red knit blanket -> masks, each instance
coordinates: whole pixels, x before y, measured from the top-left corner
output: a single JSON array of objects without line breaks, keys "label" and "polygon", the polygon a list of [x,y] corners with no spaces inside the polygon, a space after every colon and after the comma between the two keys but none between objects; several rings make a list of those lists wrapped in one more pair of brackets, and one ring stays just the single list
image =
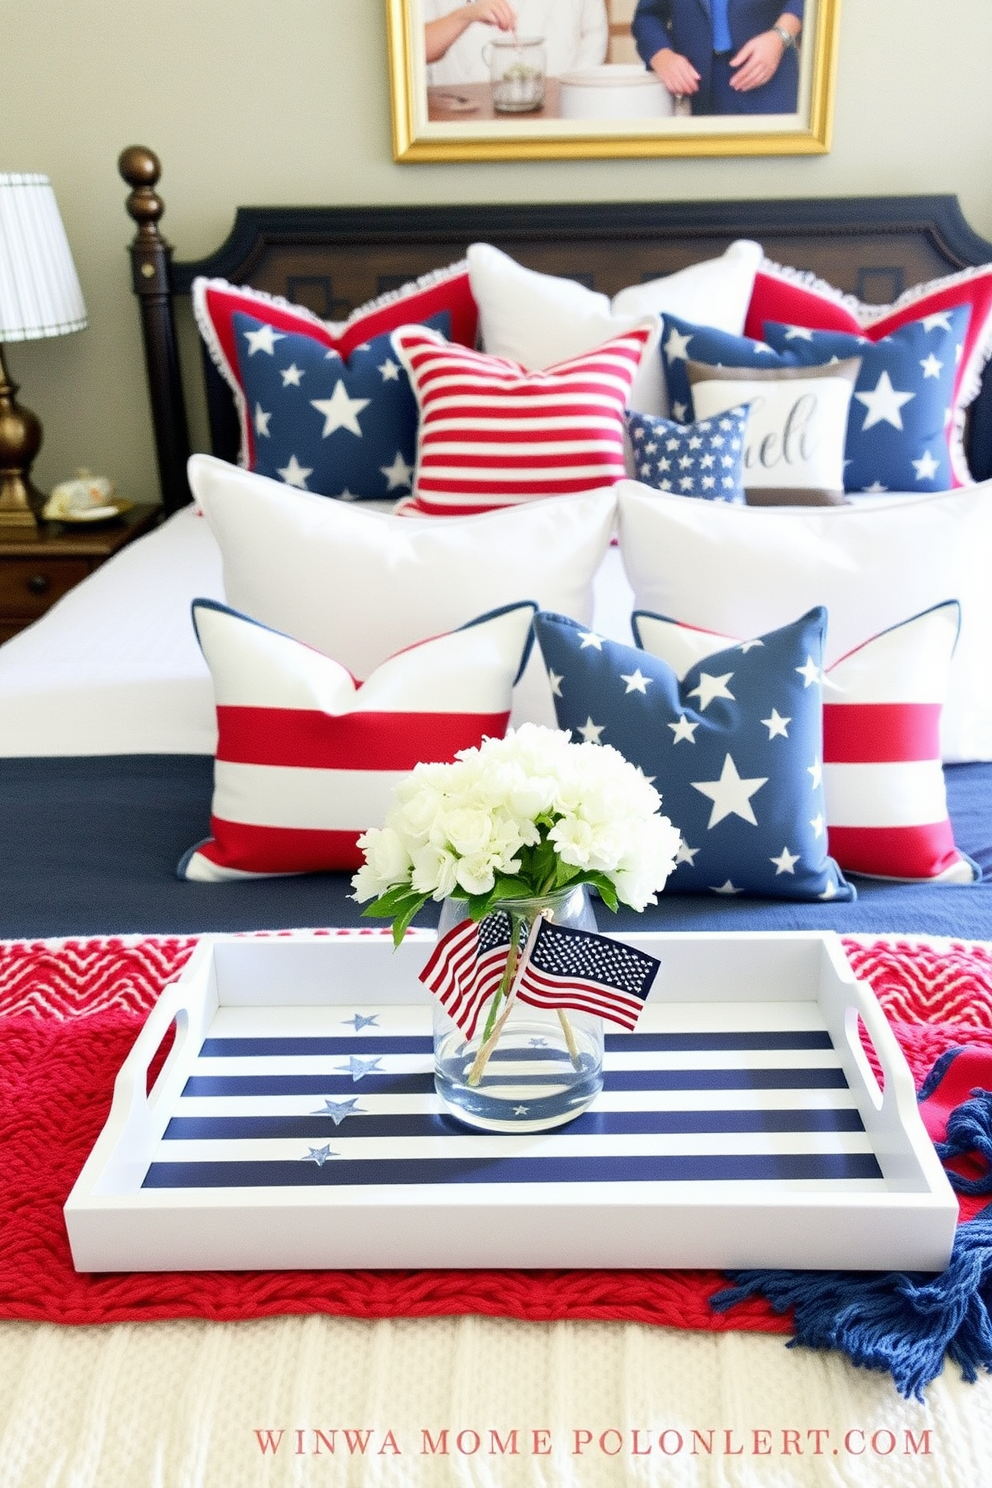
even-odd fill
[{"label": "red knit blanket", "polygon": [[[477,1313],[543,1322],[565,1318],[632,1321],[697,1329],[790,1332],[790,1317],[775,1316],[763,1300],[750,1300],[726,1314],[714,1314],[707,1301],[726,1281],[716,1272],[606,1271],[312,1271],[237,1273],[78,1274],[73,1270],[61,1208],[108,1114],[115,1076],[160,989],[182,969],[196,942],[190,938],[0,944],[0,1250],[0,1317],[83,1324],[189,1317],[230,1320],[313,1311],[361,1318]],[[873,984],[919,1085],[939,1055],[967,1043],[992,1051],[992,948],[954,944],[937,947],[889,941],[868,944],[844,942],[856,973]]]}]

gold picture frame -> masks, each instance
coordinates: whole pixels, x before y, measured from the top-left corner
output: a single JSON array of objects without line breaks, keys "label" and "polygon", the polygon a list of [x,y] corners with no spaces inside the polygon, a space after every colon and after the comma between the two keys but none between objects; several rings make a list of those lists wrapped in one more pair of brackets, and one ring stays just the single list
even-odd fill
[{"label": "gold picture frame", "polygon": [[[420,162],[629,157],[704,157],[821,154],[830,150],[841,0],[806,0],[796,113],[787,115],[719,115],[691,117],[685,104],[676,103],[672,116],[646,119],[625,117],[561,118],[553,102],[550,111],[496,115],[482,100],[486,85],[478,84],[448,89],[442,105],[437,104],[438,88],[429,88],[424,37],[424,0],[386,0],[394,155],[398,162]],[[618,0],[604,0],[608,7]]]}]

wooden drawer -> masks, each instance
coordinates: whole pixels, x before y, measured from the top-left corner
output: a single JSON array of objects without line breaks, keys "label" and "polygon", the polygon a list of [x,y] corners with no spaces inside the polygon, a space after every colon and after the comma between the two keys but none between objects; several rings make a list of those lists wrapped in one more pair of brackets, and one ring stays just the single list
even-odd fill
[{"label": "wooden drawer", "polygon": [[55,602],[90,573],[94,565],[88,558],[51,559],[32,557],[6,559],[0,566],[0,622],[8,620],[31,620],[39,617]]}]

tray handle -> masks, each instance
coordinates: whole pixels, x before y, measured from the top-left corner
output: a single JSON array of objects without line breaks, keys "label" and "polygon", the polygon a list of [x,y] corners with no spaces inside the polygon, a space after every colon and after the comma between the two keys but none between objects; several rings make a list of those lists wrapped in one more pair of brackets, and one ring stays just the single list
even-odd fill
[{"label": "tray handle", "polygon": [[[175,1086],[184,1081],[189,1047],[198,1048],[216,1004],[216,995],[198,996],[191,990],[200,979],[189,976],[196,958],[206,954],[203,946],[194,953],[182,978],[165,986],[116,1077],[109,1117],[78,1181],[81,1192],[95,1183],[100,1191],[124,1191],[142,1181],[150,1149],[159,1138],[175,1099]],[[175,1039],[152,1088],[148,1091],[148,1071],[172,1023],[176,1025]]]},{"label": "tray handle", "polygon": [[[866,1092],[877,1110],[885,1116],[902,1121],[918,1116],[916,1093],[910,1074],[894,1036],[877,1001],[865,982],[855,981],[856,1000],[846,1006],[844,1018],[845,1033],[849,1049],[861,1073]],[[868,1060],[862,1040],[859,1023],[863,1026],[874,1049],[882,1074],[882,1085],[878,1080]]]}]

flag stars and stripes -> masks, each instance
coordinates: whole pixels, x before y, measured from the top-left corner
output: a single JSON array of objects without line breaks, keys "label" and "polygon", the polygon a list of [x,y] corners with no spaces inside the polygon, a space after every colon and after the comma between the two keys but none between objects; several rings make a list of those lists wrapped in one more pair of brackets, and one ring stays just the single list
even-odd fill
[{"label": "flag stars and stripes", "polygon": [[823,766],[818,756],[811,766],[807,767],[807,772],[810,776],[812,789],[819,790],[822,784],[823,776]]},{"label": "flag stars and stripes", "polygon": [[378,366],[378,370],[384,382],[389,381],[396,381],[400,380],[401,374],[401,369],[398,363],[388,356],[385,361]]},{"label": "flag stars and stripes", "polygon": [[603,637],[596,633],[579,631],[580,647],[584,649],[591,647],[602,652],[603,642]]},{"label": "flag stars and stripes", "polygon": [[265,437],[270,437],[269,423],[272,416],[272,412],[263,410],[260,404],[256,403],[254,415],[254,425],[256,434]]},{"label": "flag stars and stripes", "polygon": [[564,679],[563,674],[558,674],[549,668],[547,675],[552,695],[558,697],[562,697],[561,684]]},{"label": "flag stars and stripes", "polygon": [[620,674],[622,680],[625,684],[625,694],[636,692],[646,696],[647,689],[653,679],[646,676],[637,668],[630,674]]},{"label": "flag stars and stripes", "polygon": [[280,369],[280,374],[282,381],[282,388],[292,387],[299,387],[305,374],[305,369],[301,369],[293,362],[289,367]]},{"label": "flag stars and stripes", "polygon": [[682,839],[677,850],[675,858],[676,864],[686,864],[691,867],[694,867],[694,859],[701,849],[691,847]]},{"label": "flag stars and stripes", "polygon": [[818,839],[822,836],[824,829],[824,818],[822,813],[818,813],[814,818],[810,819],[810,825],[814,833],[814,837]]},{"label": "flag stars and stripes", "polygon": [[788,846],[784,846],[780,855],[771,857],[770,861],[776,867],[776,876],[785,873],[795,875],[795,866],[801,855],[790,853]]},{"label": "flag stars and stripes", "polygon": [[[529,957],[521,957],[515,981],[517,999],[531,1006],[576,1010],[597,1014],[632,1030],[660,965],[657,959],[636,948],[601,935],[557,925],[542,918],[531,943]],[[438,943],[419,977],[468,1037],[473,1037],[484,1005],[500,984],[511,933],[511,920],[505,912],[495,912],[476,925],[470,919],[455,926]]]},{"label": "flag stars and stripes", "polygon": [[923,371],[924,378],[939,378],[940,373],[943,369],[943,363],[931,352],[924,358],[920,359],[919,363]]}]

